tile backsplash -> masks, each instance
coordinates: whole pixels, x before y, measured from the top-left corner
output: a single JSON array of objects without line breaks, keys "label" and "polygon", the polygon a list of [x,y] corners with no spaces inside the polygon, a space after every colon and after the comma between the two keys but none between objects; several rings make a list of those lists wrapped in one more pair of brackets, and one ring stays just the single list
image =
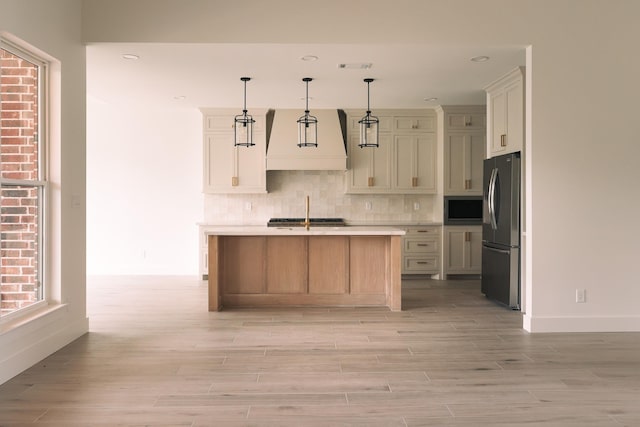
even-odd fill
[{"label": "tile backsplash", "polygon": [[[436,195],[357,195],[344,193],[344,185],[345,173],[341,171],[267,171],[268,194],[206,194],[204,206],[204,222],[211,224],[265,225],[271,217],[305,217],[305,196],[310,196],[310,217],[340,217],[351,223],[408,223],[438,221],[436,217]],[[419,209],[414,209],[417,202]]]}]

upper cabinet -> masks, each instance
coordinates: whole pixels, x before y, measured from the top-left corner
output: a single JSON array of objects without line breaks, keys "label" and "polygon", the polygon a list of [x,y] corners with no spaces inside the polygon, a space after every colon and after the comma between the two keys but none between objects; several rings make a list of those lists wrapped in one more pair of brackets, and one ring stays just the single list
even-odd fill
[{"label": "upper cabinet", "polygon": [[391,193],[400,194],[411,193],[432,194],[437,192],[437,157],[436,116],[433,110],[390,110],[374,111],[374,115],[380,119],[379,132],[380,147],[374,148],[370,147],[362,148],[358,147],[359,137],[358,121],[365,115],[365,111],[347,111],[349,163],[346,180],[346,193]]},{"label": "upper cabinet", "polygon": [[436,182],[437,162],[436,153],[436,134],[424,132],[417,135],[396,135],[394,141],[394,161],[395,165],[393,179],[392,183],[395,190],[405,193],[417,192],[424,193],[434,193],[437,191]]},{"label": "upper cabinet", "polygon": [[485,155],[486,121],[485,106],[442,106],[442,111],[444,118],[444,195],[482,195],[483,161]]},{"label": "upper cabinet", "polygon": [[351,193],[388,193],[392,191],[391,178],[391,165],[392,135],[381,131],[379,137],[379,147],[375,148],[366,147],[361,149],[358,145],[360,136],[356,133],[350,132],[348,136],[349,162],[349,169],[346,176],[347,184],[347,191]]},{"label": "upper cabinet", "polygon": [[488,120],[487,125],[488,157],[515,152],[523,150],[524,144],[524,67],[518,67],[485,88],[487,95],[487,110]]},{"label": "upper cabinet", "polygon": [[426,114],[423,116],[394,116],[394,131],[401,133],[428,132],[436,132],[436,116],[431,114]]},{"label": "upper cabinet", "polygon": [[464,106],[462,107],[441,107],[446,110],[444,124],[445,130],[454,131],[485,131],[486,127],[486,117],[485,108],[482,106]]},{"label": "upper cabinet", "polygon": [[254,125],[254,138],[255,146],[250,147],[234,146],[234,118],[239,112],[225,109],[202,109],[203,119],[203,193],[266,193],[266,163],[265,159],[266,149],[266,111],[251,111],[250,113],[256,121]]}]

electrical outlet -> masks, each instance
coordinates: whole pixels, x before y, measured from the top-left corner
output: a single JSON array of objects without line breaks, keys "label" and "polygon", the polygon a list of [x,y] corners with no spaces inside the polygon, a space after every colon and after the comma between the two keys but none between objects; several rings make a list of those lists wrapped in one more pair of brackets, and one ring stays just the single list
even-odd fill
[{"label": "electrical outlet", "polygon": [[372,210],[372,203],[370,201],[366,201],[368,202],[365,202],[365,210],[369,211]]},{"label": "electrical outlet", "polygon": [[420,209],[420,203],[418,202],[414,202],[414,203],[413,207],[415,211],[421,210]]},{"label": "electrical outlet", "polygon": [[247,211],[251,211],[252,209],[252,203],[250,202],[245,202],[245,210]]},{"label": "electrical outlet", "polygon": [[586,290],[584,289],[576,289],[576,303],[585,303],[586,301]]}]

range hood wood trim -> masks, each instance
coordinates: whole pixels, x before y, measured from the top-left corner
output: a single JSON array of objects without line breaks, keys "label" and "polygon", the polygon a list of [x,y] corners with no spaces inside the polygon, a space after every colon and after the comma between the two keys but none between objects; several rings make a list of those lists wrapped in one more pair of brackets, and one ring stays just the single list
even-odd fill
[{"label": "range hood wood trim", "polygon": [[[343,159],[331,158],[322,158],[316,157],[312,159],[300,157],[295,158],[289,157],[273,158],[267,158],[267,170],[343,170],[347,171],[347,166],[346,155]],[[293,163],[296,168],[291,168]]]}]

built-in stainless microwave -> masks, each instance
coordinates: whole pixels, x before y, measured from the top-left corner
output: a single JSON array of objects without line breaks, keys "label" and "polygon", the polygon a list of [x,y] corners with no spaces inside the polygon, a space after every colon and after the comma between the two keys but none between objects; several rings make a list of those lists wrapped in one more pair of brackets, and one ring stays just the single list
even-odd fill
[{"label": "built-in stainless microwave", "polygon": [[483,200],[482,196],[444,196],[444,225],[482,225],[483,207]]}]

